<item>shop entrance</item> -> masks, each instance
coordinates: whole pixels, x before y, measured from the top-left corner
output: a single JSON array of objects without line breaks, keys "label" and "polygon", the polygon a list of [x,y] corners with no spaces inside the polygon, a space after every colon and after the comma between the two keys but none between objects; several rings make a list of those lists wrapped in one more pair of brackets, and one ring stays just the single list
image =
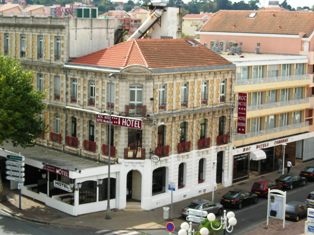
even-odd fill
[{"label": "shop entrance", "polygon": [[216,183],[218,184],[222,183],[223,166],[223,151],[221,151],[217,153],[217,162],[216,177]]},{"label": "shop entrance", "polygon": [[142,179],[141,174],[139,171],[135,170],[132,170],[128,172],[127,177],[127,188],[126,197],[127,201],[133,201],[140,202],[141,200],[141,181],[142,183],[141,177]]}]

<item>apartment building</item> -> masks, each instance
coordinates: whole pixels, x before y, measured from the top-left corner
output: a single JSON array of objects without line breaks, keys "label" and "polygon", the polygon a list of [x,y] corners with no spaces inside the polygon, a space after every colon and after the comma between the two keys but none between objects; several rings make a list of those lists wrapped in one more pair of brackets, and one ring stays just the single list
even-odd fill
[{"label": "apartment building", "polygon": [[213,14],[214,13],[201,13],[199,14],[187,14],[183,16],[182,21],[182,31],[183,35],[193,37],[191,36],[195,36],[195,33],[199,31],[204,24],[209,20]]},{"label": "apartment building", "polygon": [[[131,204],[147,210],[169,204],[171,200],[171,193],[168,189],[168,185],[174,186],[173,201],[179,201],[215,190],[216,185],[227,186],[232,184],[232,160],[229,156],[232,150],[230,142],[233,103],[232,82],[235,76],[235,66],[196,41],[179,39],[138,39],[118,44],[112,47],[72,60],[65,65],[65,80],[61,84],[61,89],[66,96],[60,99],[59,106],[54,106],[49,109],[49,134],[45,136],[46,145],[63,151],[55,153],[50,149],[38,147],[40,152],[27,150],[20,151],[32,159],[26,172],[26,183],[22,193],[42,201],[48,205],[73,215],[105,210],[107,206],[107,182],[110,177],[110,207],[122,209]],[[50,79],[49,94],[53,94],[55,80]],[[6,146],[9,151],[19,151],[19,149]],[[39,188],[37,178],[44,179]],[[75,160],[73,155],[78,155],[82,157]],[[110,175],[107,167],[110,159]],[[64,190],[58,190],[61,184]],[[113,121],[111,126],[108,121]]]},{"label": "apartment building", "polygon": [[313,158],[313,127],[312,112],[313,108],[312,97],[314,58],[314,12],[307,12],[289,11],[279,8],[267,8],[256,11],[218,11],[199,33],[201,42],[237,65],[237,72],[234,89],[238,106],[234,111],[233,157],[233,181],[245,179],[251,174],[260,174],[279,169],[281,160],[290,160],[294,163],[296,159],[307,160]]}]

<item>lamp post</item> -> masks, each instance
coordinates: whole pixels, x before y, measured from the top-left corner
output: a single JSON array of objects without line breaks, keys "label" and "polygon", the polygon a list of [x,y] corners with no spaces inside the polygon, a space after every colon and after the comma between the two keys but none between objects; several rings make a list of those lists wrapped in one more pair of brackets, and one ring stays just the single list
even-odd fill
[{"label": "lamp post", "polygon": [[[109,108],[109,116],[108,139],[108,171],[107,190],[107,207],[106,214],[105,218],[108,220],[109,219],[111,219],[110,212],[110,174],[111,156],[111,134],[112,122],[111,118],[112,106],[110,101]],[[111,81],[108,81],[110,85],[108,86],[109,88],[109,98],[111,102],[111,88],[112,90],[111,83],[112,85]],[[109,78],[113,78],[114,76],[114,74],[110,73],[109,76]]]},{"label": "lamp post", "polygon": [[[211,213],[210,212],[207,216],[208,221],[211,222],[210,225],[211,229],[217,231],[221,229],[223,229],[225,234],[226,230],[229,234],[230,233],[232,232],[234,227],[237,223],[237,218],[236,220],[234,212],[230,211],[227,214],[225,209],[223,215],[220,219],[220,224],[218,227],[214,227],[212,223],[212,222],[216,220],[216,218],[215,214]],[[203,235],[207,235],[209,234],[209,230],[205,227],[204,227],[200,229],[200,234]]]},{"label": "lamp post", "polygon": [[188,223],[187,222],[183,222],[180,226],[181,229],[178,231],[178,235],[194,235],[194,229],[192,229],[192,222]]},{"label": "lamp post", "polygon": [[282,166],[282,175],[286,174],[285,173],[285,149],[287,144],[285,143],[282,144],[283,150],[283,154],[282,159],[283,157]]}]

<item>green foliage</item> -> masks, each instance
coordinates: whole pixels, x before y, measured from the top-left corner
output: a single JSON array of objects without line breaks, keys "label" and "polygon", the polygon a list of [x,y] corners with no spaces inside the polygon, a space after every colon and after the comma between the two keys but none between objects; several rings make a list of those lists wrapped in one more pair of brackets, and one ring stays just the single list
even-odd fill
[{"label": "green foliage", "polygon": [[211,226],[210,225],[211,223],[214,228],[218,228],[221,224],[222,223],[218,220],[214,220],[213,222],[208,221],[208,219],[205,219],[200,225],[198,231],[194,234],[196,235],[200,235],[200,234],[199,230],[204,227],[206,227],[209,231],[209,235],[218,235],[222,234],[223,230],[224,229],[221,229],[217,231],[218,230],[213,230]]},{"label": "green foliage", "polygon": [[38,137],[43,132],[44,128],[40,115],[44,109],[44,105],[42,102],[43,94],[35,90],[32,85],[32,73],[28,71],[23,70],[19,62],[11,58],[0,55],[0,144],[4,142],[11,142],[15,145],[19,145],[25,147],[34,144],[34,139]]}]

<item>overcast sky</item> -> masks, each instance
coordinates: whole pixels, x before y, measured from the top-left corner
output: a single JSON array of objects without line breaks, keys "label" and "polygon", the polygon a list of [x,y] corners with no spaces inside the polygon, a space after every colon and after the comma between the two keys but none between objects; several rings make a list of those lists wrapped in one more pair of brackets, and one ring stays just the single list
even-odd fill
[{"label": "overcast sky", "polygon": [[[311,8],[314,4],[314,0],[287,0],[287,3],[293,7],[294,8],[295,8],[299,6],[304,7],[302,6],[307,6]],[[267,6],[269,1],[267,0],[259,0],[259,2],[260,2],[262,6]],[[238,2],[241,0],[230,0],[233,2]],[[285,0],[279,0],[280,3],[284,1]],[[243,1],[247,2],[250,0],[245,0]]]}]

